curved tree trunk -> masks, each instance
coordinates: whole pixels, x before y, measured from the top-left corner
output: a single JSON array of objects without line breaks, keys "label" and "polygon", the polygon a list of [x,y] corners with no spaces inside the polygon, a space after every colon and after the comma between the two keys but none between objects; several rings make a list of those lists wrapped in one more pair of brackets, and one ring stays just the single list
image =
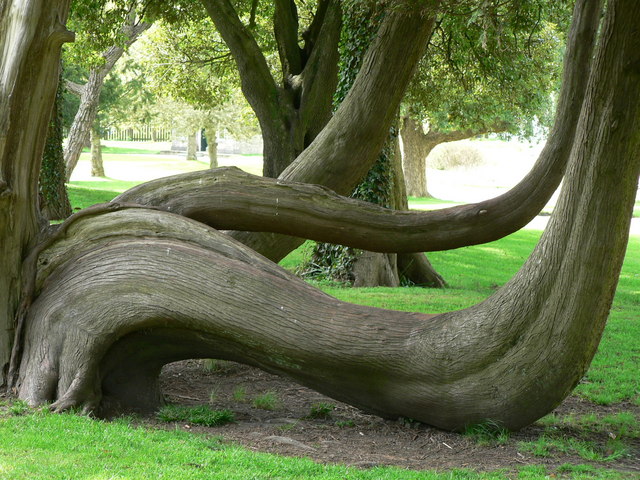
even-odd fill
[{"label": "curved tree trunk", "polygon": [[69,7],[69,0],[34,0],[29,2],[17,1],[5,1],[0,4],[0,45],[4,45],[4,54],[0,56],[0,266],[0,366],[0,384],[6,383],[4,373],[8,364],[15,326],[14,319],[19,307],[23,254],[36,237],[42,225],[38,204],[38,173],[50,120],[60,68],[60,48],[63,42],[72,41],[74,36],[63,27]]},{"label": "curved tree trunk", "polygon": [[[381,29],[385,34],[376,39],[369,52],[378,52],[366,57],[361,71],[369,73],[357,78],[351,91],[323,132],[279,178],[285,180],[325,185],[341,194],[348,194],[366,173],[377,157],[400,99],[393,99],[387,93],[402,90],[412,72],[406,65],[420,57],[421,52],[409,46],[423,44],[430,33],[433,20],[417,14],[406,16],[400,10],[386,16]],[[557,188],[564,174],[584,96],[585,88],[590,68],[601,3],[595,2],[576,11],[568,39],[563,78],[554,126],[535,166],[523,180],[508,192],[493,199],[445,211],[452,226],[443,224],[439,229],[447,249],[471,244],[465,237],[498,239],[521,228],[537,215]],[[274,261],[279,261],[291,251],[303,243],[302,239],[264,233],[233,232],[232,236]],[[460,233],[457,244],[445,240],[449,228]],[[389,102],[375,102],[375,109],[361,101],[365,98],[386,98]],[[407,57],[406,52],[417,55],[413,59]],[[381,123],[367,122],[376,117]],[[388,59],[397,59],[398,63],[390,64]],[[384,130],[380,130],[382,123],[387,122]],[[378,78],[379,82],[368,82],[373,78]],[[379,143],[371,142],[372,138],[379,139]],[[352,162],[356,157],[362,162]],[[440,215],[434,212],[434,219]]]},{"label": "curved tree trunk", "polygon": [[91,177],[105,177],[105,173],[103,164],[101,140],[100,127],[97,119],[91,129]]},{"label": "curved tree trunk", "polygon": [[164,362],[196,355],[236,360],[291,377],[326,394],[387,417],[405,416],[446,429],[458,429],[489,420],[515,430],[549,412],[567,395],[585,373],[602,333],[623,259],[640,168],[640,51],[633,31],[640,22],[640,14],[632,0],[611,1],[608,14],[560,201],[537,248],[513,280],[484,302],[468,309],[433,316],[390,311],[347,304],[325,295],[223,235],[174,214],[130,209],[92,217],[88,211],[74,218],[41,254],[39,275],[33,287],[40,293],[28,315],[24,360],[20,373],[20,396],[33,404],[55,400],[53,408],[90,407],[109,404],[153,406],[158,400],[157,373]]},{"label": "curved tree trunk", "polygon": [[[389,311],[345,304],[315,290],[245,247],[199,223],[171,213],[131,208],[100,215],[99,208],[79,213],[60,227],[59,233],[35,250],[24,266],[37,274],[33,283],[26,277],[25,302],[38,295],[28,312],[19,382],[20,396],[32,403],[55,400],[54,408],[107,406],[109,398],[116,404],[151,407],[158,399],[156,374],[166,361],[197,356],[234,359],[292,377],[304,384],[381,415],[409,417],[444,428],[457,429],[488,420],[514,430],[554,409],[582,377],[597,347],[621,268],[640,171],[640,47],[636,33],[640,15],[634,0],[611,0],[572,148],[556,144],[555,148],[571,150],[569,169],[558,206],[536,250],[514,279],[484,302],[468,309],[434,316]],[[0,108],[0,202],[6,202],[9,213],[23,213],[18,230],[22,242],[26,226],[36,230],[37,208],[23,201],[21,212],[12,192],[36,194],[36,180],[10,175],[16,155],[27,164],[40,156],[27,149],[41,149],[48,116],[42,114],[42,101],[30,109]],[[0,64],[0,107],[29,105],[28,98],[53,98],[52,73],[58,62],[21,63],[30,56],[17,54]],[[68,6],[53,3],[61,8],[47,16],[30,10],[29,15],[0,16],[0,21],[29,26],[25,19],[39,19],[42,28],[1,28],[2,36],[10,32],[17,51],[49,44],[34,32],[48,32]],[[578,0],[576,7],[577,24],[584,13],[599,14],[597,2]],[[1,228],[0,253],[7,253],[6,238],[15,246],[16,233]],[[38,127],[30,144],[6,134]],[[1,271],[0,282],[16,293],[16,279]],[[42,91],[16,88],[22,78]],[[1,216],[0,227],[13,227],[5,213]],[[409,217],[412,212],[400,212],[384,218]],[[479,211],[477,217],[492,216],[494,211]],[[40,9],[42,4],[33,1],[27,6]],[[582,104],[582,90],[574,98]]]},{"label": "curved tree trunk", "polygon": [[490,420],[503,427],[516,430],[549,412],[566,397],[584,374],[597,347],[609,311],[626,246],[640,168],[640,49],[633,33],[640,22],[640,14],[632,0],[612,0],[609,7],[562,194],[549,225],[534,253],[512,280],[486,301],[467,309],[433,316],[391,311],[346,304],[325,295],[223,235],[174,214],[130,209],[93,217],[88,211],[67,223],[39,257],[41,267],[34,286],[39,295],[28,315],[25,357],[21,370],[20,396],[33,404],[54,400],[53,408],[97,407],[105,394],[113,404],[131,406],[141,394],[143,406],[150,407],[159,399],[155,376],[163,362],[198,355],[236,360],[291,377],[326,394],[386,417],[404,416],[447,429],[461,430],[472,424]]}]

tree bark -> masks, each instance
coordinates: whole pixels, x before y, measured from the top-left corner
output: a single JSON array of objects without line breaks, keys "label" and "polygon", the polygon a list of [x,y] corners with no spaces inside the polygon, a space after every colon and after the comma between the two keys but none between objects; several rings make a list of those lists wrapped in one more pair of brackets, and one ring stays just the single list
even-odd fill
[{"label": "tree bark", "polygon": [[0,266],[0,371],[4,373],[0,379],[0,384],[4,384],[13,339],[15,314],[19,307],[22,278],[22,264],[23,254],[35,239],[41,226],[41,220],[38,204],[38,174],[59,76],[60,50],[62,43],[73,40],[73,35],[64,28],[69,5],[69,0],[33,0],[28,2],[20,1],[2,2],[0,16],[0,44],[4,46],[4,53],[0,58]]},{"label": "tree bark", "polygon": [[[99,103],[100,93],[106,77],[127,48],[136,41],[141,34],[152,25],[145,23],[136,23],[135,11],[131,13],[121,31],[126,35],[126,40],[123,46],[112,46],[103,53],[105,61],[104,65],[91,70],[87,82],[81,89],[80,105],[70,129],[65,153],[66,173],[66,181],[68,182],[76,166],[83,149],[89,140],[91,128],[96,118]],[[73,93],[79,89],[70,89]]]},{"label": "tree bark", "polygon": [[100,128],[97,118],[91,129],[91,177],[105,177],[105,173],[103,164],[101,140]]},{"label": "tree bark", "polygon": [[217,140],[217,132],[215,128],[211,127],[206,129],[208,145],[207,146],[208,157],[209,157],[210,168],[213,169],[218,167],[218,153],[217,149],[218,145]]},{"label": "tree bark", "polygon": [[187,142],[186,161],[197,161],[197,132],[192,132],[187,135]]},{"label": "tree bark", "polygon": [[[283,180],[324,185],[341,194],[349,194],[370,169],[377,158],[387,137],[405,89],[423,52],[434,25],[435,16],[439,1],[432,1],[425,5],[404,6],[390,11],[385,17],[363,60],[363,65],[346,97],[324,129],[314,140],[278,178]],[[298,238],[287,238],[271,234],[234,232],[234,237],[274,261],[279,261],[304,241]]]}]

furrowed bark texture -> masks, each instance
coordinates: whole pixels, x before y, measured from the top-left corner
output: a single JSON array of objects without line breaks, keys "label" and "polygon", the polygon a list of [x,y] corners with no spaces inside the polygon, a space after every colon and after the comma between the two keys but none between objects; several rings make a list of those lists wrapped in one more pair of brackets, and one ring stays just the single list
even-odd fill
[{"label": "furrowed bark texture", "polygon": [[66,0],[54,0],[48,1],[30,0],[26,1],[3,1],[0,6],[0,255],[0,384],[4,384],[13,336],[14,320],[19,301],[21,280],[21,264],[24,253],[39,231],[41,218],[38,209],[38,186],[39,170],[59,73],[60,47],[63,42],[72,40],[74,36],[63,28],[70,3]]},{"label": "furrowed bark texture", "polygon": [[[96,407],[104,394],[115,404],[153,406],[159,397],[154,377],[163,362],[199,355],[236,360],[289,376],[324,393],[386,417],[404,416],[447,429],[462,429],[471,424],[490,420],[510,429],[518,429],[552,410],[572,389],[585,372],[599,342],[621,268],[640,171],[640,14],[633,0],[610,1],[562,194],[549,226],[533,254],[513,279],[487,300],[468,309],[433,316],[390,311],[341,303],[299,280],[247,248],[201,224],[170,213],[132,208],[101,215],[77,215],[40,255],[35,290],[39,295],[29,313],[19,395],[33,404],[55,400],[54,408]],[[167,350],[155,342],[166,342]]]}]

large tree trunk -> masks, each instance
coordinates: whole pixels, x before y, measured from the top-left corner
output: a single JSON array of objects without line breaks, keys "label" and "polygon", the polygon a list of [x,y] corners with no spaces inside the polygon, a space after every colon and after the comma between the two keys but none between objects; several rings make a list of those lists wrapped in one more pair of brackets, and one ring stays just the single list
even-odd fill
[{"label": "large tree trunk", "polygon": [[74,36],[63,27],[69,7],[69,0],[34,0],[29,2],[21,1],[5,1],[0,4],[0,44],[4,53],[0,58],[0,314],[0,369],[3,373],[0,384],[4,384],[13,339],[15,314],[19,306],[22,279],[22,259],[29,246],[35,239],[41,226],[41,219],[38,206],[38,174],[59,76],[60,48],[63,42],[72,40]]},{"label": "large tree trunk", "polygon": [[97,118],[91,129],[91,177],[105,177],[102,153],[101,138],[100,127]]},{"label": "large tree trunk", "polygon": [[84,86],[70,89],[72,91],[80,94],[80,105],[70,129],[66,149],[65,147],[66,181],[68,182],[76,166],[83,149],[89,140],[91,129],[97,114],[101,90],[105,79],[122,55],[127,47],[134,43],[141,34],[151,26],[147,23],[137,23],[135,11],[132,11],[122,29],[122,33],[127,37],[124,46],[112,46],[102,54],[105,60],[104,65],[91,70],[87,82]]}]

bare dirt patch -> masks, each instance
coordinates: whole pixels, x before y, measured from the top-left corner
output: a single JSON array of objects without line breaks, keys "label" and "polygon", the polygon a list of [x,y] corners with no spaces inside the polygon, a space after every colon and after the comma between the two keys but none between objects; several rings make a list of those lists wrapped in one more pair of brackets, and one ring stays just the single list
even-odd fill
[{"label": "bare dirt patch", "polygon": [[[217,371],[207,370],[201,361],[185,361],[166,366],[160,378],[167,402],[188,405],[207,404],[216,409],[230,409],[235,413],[236,423],[210,428],[187,424],[178,424],[178,428],[222,437],[224,442],[238,444],[252,450],[290,456],[307,457],[322,463],[337,463],[366,468],[382,465],[389,465],[418,470],[446,470],[454,468],[466,468],[483,471],[500,469],[513,470],[522,465],[544,465],[552,469],[564,464],[587,464],[591,462],[574,455],[555,452],[549,456],[537,457],[518,449],[519,443],[537,440],[544,431],[544,427],[536,424],[511,435],[505,443],[491,442],[485,444],[465,435],[451,433],[406,420],[383,420],[284,379],[244,365],[224,362]],[[555,411],[559,415],[593,413],[599,416],[627,410],[640,416],[640,408],[634,405],[598,406],[571,396]],[[616,460],[592,464],[599,467],[623,471],[631,478],[640,478],[640,441],[631,441],[628,453]],[[607,442],[607,432],[572,431],[569,427],[564,434],[603,445]],[[275,401],[273,409],[256,408],[254,400],[269,392]],[[310,418],[311,408],[323,410],[331,409],[327,418]],[[149,423],[158,424],[152,418]]]}]

